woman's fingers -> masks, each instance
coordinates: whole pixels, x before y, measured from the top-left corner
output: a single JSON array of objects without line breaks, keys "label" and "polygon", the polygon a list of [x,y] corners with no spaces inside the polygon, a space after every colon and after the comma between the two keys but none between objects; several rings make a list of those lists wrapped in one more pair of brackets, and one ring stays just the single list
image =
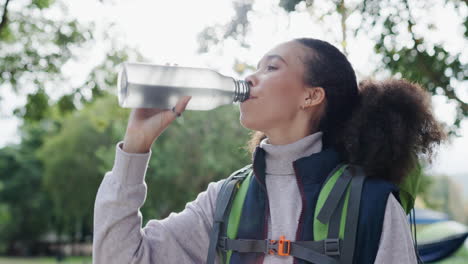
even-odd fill
[{"label": "woman's fingers", "polygon": [[156,137],[164,131],[177,117],[177,113],[183,114],[182,113],[184,112],[187,105],[191,98],[191,96],[185,96],[178,101],[174,109],[176,113],[175,113],[171,110],[167,110],[159,114],[152,117],[150,122],[150,126],[154,128],[156,128]]},{"label": "woman's fingers", "polygon": [[[124,146],[126,145],[127,150],[143,152],[148,151],[152,144],[176,118],[177,114],[170,110],[154,109],[134,109],[131,114],[124,141],[125,141]],[[180,99],[175,106],[175,110],[178,114],[184,112],[191,97],[187,96]]]},{"label": "woman's fingers", "polygon": [[170,123],[175,120],[178,116],[179,113],[181,115],[185,110],[191,98],[191,96],[186,96],[182,98],[175,104],[174,111],[172,109],[165,112],[171,116],[167,120],[169,124]]},{"label": "woman's fingers", "polygon": [[191,96],[186,96],[182,98],[177,102],[177,103],[175,107],[175,111],[180,114],[184,112],[191,98]]}]

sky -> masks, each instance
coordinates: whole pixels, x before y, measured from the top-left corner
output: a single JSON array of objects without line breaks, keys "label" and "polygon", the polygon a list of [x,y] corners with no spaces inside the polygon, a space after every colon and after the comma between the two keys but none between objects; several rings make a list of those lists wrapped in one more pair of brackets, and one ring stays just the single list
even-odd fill
[{"label": "sky", "polygon": [[[206,54],[198,54],[197,34],[207,26],[219,23],[226,23],[234,14],[231,0],[170,1],[166,0],[106,0],[102,3],[96,0],[66,0],[70,15],[85,23],[95,23],[98,32],[106,32],[126,44],[139,50],[144,57],[157,64],[176,63],[181,66],[203,67],[215,69],[226,75],[234,75],[232,66],[236,58],[255,65],[262,56],[276,44],[297,37],[313,37],[323,39],[336,44],[340,37],[339,31],[333,31],[314,22],[307,11],[287,16],[280,10],[272,7],[272,2],[279,2],[268,0],[256,0],[253,8],[255,12],[249,16],[252,26],[252,31],[248,38],[252,48],[248,50],[239,49],[234,41],[225,41],[223,49]],[[461,136],[442,146],[429,172],[433,173],[452,175],[468,174],[468,120],[462,123]],[[108,39],[100,38],[85,52],[81,52],[79,60],[73,61],[64,66],[63,72],[69,76],[70,82],[77,85],[82,82],[93,66],[99,63],[111,43]],[[25,96],[19,97],[4,89],[2,96],[7,99],[2,101],[0,140],[0,147],[19,141],[17,129],[20,121],[7,113],[12,109],[25,103]],[[359,79],[369,77],[372,73],[373,67],[379,59],[372,52],[372,42],[365,36],[361,36],[355,41],[349,44],[349,59],[355,68]],[[455,15],[435,5],[433,15],[440,24],[438,33],[431,36],[431,41],[445,40],[448,48],[454,50],[462,49],[467,43],[459,40],[460,30],[452,25],[457,23]],[[433,101],[437,118],[449,122],[453,114],[453,105],[446,102],[443,97],[434,96]],[[337,17],[333,16],[323,23],[334,26]],[[320,1],[314,1],[314,8],[327,8]],[[360,19],[352,15],[349,19],[352,24]],[[468,89],[461,94],[468,102]],[[461,59],[467,64],[468,54],[464,54]],[[64,14],[50,12],[52,16],[59,16]],[[115,23],[115,27],[109,27],[109,23]],[[428,20],[421,15],[420,21]],[[308,11],[314,13],[314,9]]]}]

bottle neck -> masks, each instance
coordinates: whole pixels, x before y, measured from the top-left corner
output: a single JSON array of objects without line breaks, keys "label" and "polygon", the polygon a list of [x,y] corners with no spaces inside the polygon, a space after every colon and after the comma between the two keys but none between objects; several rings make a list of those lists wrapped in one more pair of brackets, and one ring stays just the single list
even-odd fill
[{"label": "bottle neck", "polygon": [[235,88],[234,97],[233,101],[236,102],[242,102],[248,99],[250,94],[250,88],[249,84],[245,81],[241,80],[234,80]]}]

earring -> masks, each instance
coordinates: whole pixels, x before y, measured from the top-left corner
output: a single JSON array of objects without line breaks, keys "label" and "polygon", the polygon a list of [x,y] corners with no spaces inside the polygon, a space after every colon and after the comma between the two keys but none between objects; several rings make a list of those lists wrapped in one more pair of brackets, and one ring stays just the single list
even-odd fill
[{"label": "earring", "polygon": [[303,110],[307,107],[309,107],[307,106],[311,103],[310,99],[307,99],[305,103],[306,105],[305,106],[303,105],[302,104],[300,108]]}]

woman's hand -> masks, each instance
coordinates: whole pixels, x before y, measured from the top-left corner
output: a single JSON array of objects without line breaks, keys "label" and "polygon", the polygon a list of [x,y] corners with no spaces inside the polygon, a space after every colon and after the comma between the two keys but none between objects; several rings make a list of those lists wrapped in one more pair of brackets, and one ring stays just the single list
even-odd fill
[{"label": "woman's hand", "polygon": [[[138,109],[132,109],[129,119],[126,132],[124,139],[123,150],[129,153],[148,153],[153,143],[176,118],[176,114],[170,110],[165,110],[154,108],[140,108]],[[175,111],[179,113],[184,112],[187,105],[191,98],[189,95],[180,99],[175,106]]]}]

